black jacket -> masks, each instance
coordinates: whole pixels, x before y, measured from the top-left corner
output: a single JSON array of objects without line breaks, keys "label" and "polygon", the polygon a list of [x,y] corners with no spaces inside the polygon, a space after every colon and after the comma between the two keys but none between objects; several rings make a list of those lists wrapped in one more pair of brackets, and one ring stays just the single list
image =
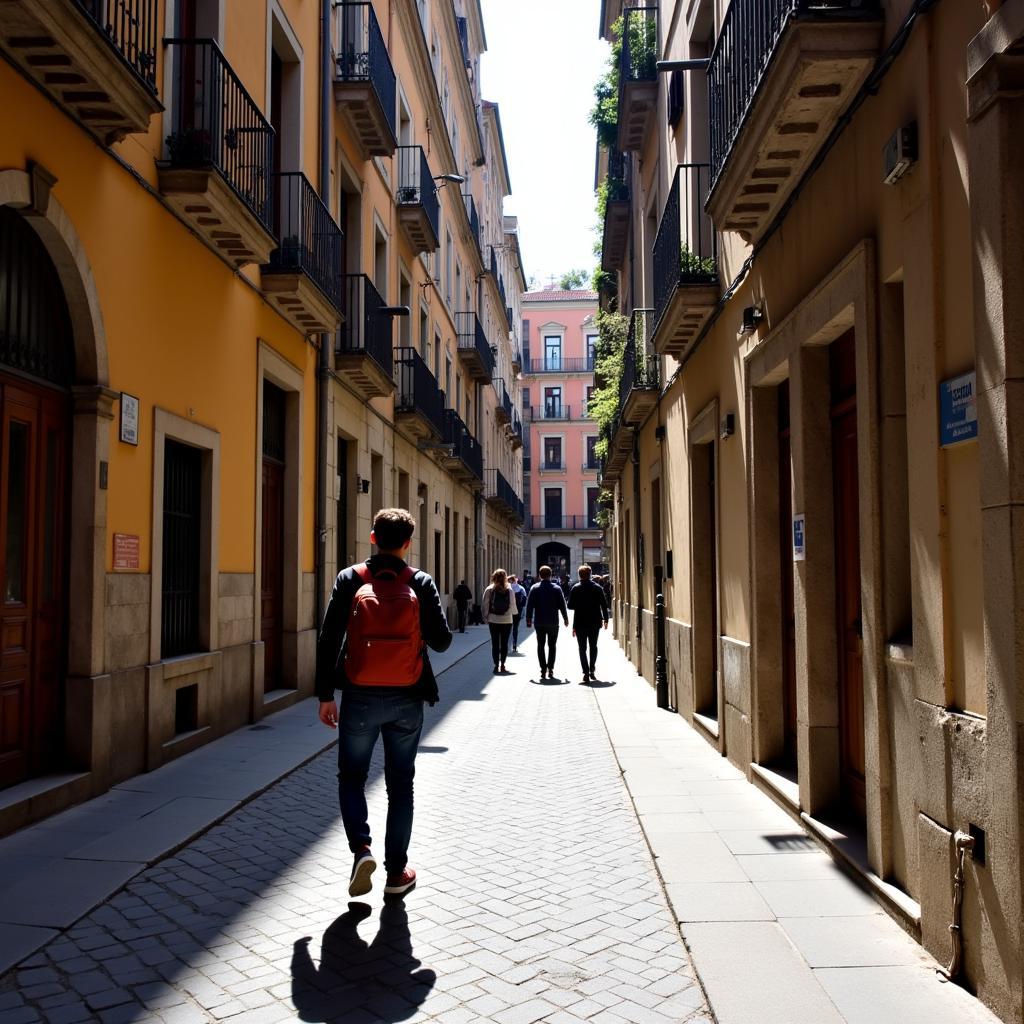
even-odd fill
[{"label": "black jacket", "polygon": [[574,611],[573,628],[577,630],[587,630],[598,628],[609,620],[609,609],[603,588],[591,579],[585,582],[581,581],[572,587],[568,601],[568,608]]},{"label": "black jacket", "polygon": [[452,596],[458,606],[463,606],[467,605],[472,601],[473,595],[468,585],[460,583],[455,589]]},{"label": "black jacket", "polygon": [[[316,674],[316,695],[322,701],[333,701],[335,689],[371,689],[357,687],[348,680],[344,671],[344,639],[355,593],[362,584],[355,573],[355,566],[349,566],[338,575],[326,610],[317,645]],[[419,600],[421,633],[427,646],[442,653],[450,646],[453,636],[446,619],[435,583],[427,572],[417,571],[410,583]],[[425,650],[423,674],[417,684],[411,687],[372,687],[374,693],[398,693],[420,697],[432,705],[439,699],[436,680]],[[387,568],[400,573],[407,566],[404,561],[393,556],[377,554],[366,562],[373,574]]]},{"label": "black jacket", "polygon": [[568,625],[568,614],[564,596],[560,587],[550,580],[541,580],[532,587],[528,596],[525,613],[528,626],[534,625],[542,627],[558,626],[559,616]]}]

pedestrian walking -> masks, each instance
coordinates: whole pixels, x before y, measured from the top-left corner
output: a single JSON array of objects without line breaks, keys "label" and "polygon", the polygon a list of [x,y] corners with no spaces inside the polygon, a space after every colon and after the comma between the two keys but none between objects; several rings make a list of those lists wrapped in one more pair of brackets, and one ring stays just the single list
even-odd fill
[{"label": "pedestrian walking", "polygon": [[[559,616],[568,627],[568,613],[564,595],[560,587],[551,579],[552,569],[546,565],[539,568],[540,581],[531,588],[526,605],[526,621],[528,629],[536,622],[538,653],[542,681],[546,676],[553,679],[553,671],[559,627]],[[547,647],[547,655],[545,659],[545,643]]]},{"label": "pedestrian walking", "polygon": [[462,580],[453,593],[453,597],[456,603],[458,623],[458,628],[460,633],[465,633],[469,609],[469,605],[473,597],[473,593],[468,587],[465,580]]},{"label": "pedestrian walking", "polygon": [[596,661],[599,634],[602,626],[607,629],[610,615],[603,588],[591,578],[592,572],[590,565],[583,564],[578,568],[579,582],[571,589],[567,607],[574,612],[573,623],[573,634],[578,644],[584,684],[595,679]]},{"label": "pedestrian walking", "polygon": [[512,586],[515,603],[515,609],[513,617],[512,636],[512,650],[514,654],[518,649],[518,635],[521,618],[528,596],[527,592],[515,576],[511,576],[510,581]]},{"label": "pedestrian walking", "polygon": [[[339,798],[342,820],[354,859],[349,886],[350,897],[369,893],[377,863],[372,852],[365,788],[372,754],[379,735],[383,741],[388,808],[385,841],[386,894],[403,895],[416,885],[416,871],[407,865],[413,818],[413,783],[417,750],[423,723],[423,702],[437,703],[438,689],[425,647],[443,653],[453,640],[435,583],[428,574],[405,563],[416,523],[408,510],[391,508],[377,512],[369,539],[378,552],[365,562],[349,566],[337,576],[317,644],[316,681],[320,721],[339,730]],[[340,714],[334,697],[336,688],[341,690]]]},{"label": "pedestrian walking", "polygon": [[491,577],[491,584],[485,589],[483,597],[483,613],[490,630],[493,662],[495,673],[505,673],[509,639],[512,631],[515,605],[514,593],[504,569],[495,569]]}]

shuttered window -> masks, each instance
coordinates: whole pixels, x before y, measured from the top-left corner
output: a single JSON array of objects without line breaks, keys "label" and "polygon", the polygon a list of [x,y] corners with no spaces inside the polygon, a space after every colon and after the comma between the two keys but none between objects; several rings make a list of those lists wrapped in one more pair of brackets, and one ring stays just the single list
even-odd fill
[{"label": "shuttered window", "polygon": [[202,450],[168,439],[165,443],[164,467],[161,641],[161,657],[166,658],[197,652],[200,648],[199,629],[200,540],[202,487]]}]

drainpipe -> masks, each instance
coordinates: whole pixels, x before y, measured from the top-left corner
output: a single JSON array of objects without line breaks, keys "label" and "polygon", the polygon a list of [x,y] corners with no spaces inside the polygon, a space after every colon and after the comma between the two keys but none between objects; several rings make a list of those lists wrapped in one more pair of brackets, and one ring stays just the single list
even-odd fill
[{"label": "drainpipe", "polygon": [[955,981],[962,969],[963,940],[961,927],[962,907],[965,885],[964,865],[966,856],[973,856],[975,841],[974,837],[962,831],[957,831],[954,835],[953,840],[957,863],[953,879],[953,920],[949,927],[951,939],[951,957],[949,965],[945,968],[939,968],[937,973],[947,981]]},{"label": "drainpipe", "polygon": [[[315,580],[315,627],[318,631],[325,612],[326,556],[327,449],[329,392],[331,369],[330,334],[320,334],[318,347],[316,405],[317,439],[314,530]],[[320,155],[319,190],[321,199],[330,209],[331,136],[332,92],[331,31],[332,0],[321,0],[321,40]]]}]

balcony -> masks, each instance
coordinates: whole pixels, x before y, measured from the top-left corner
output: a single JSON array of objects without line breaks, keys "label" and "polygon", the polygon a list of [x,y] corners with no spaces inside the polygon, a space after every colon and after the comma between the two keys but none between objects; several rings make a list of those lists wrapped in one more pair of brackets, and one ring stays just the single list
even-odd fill
[{"label": "balcony", "polygon": [[273,233],[272,205],[274,132],[213,40],[174,39],[166,41],[173,68],[173,130],[166,140],[169,159],[158,164],[159,189],[168,202],[222,259],[236,268],[250,263],[267,264],[276,243]]},{"label": "balcony", "polygon": [[750,243],[757,240],[778,213],[873,67],[880,49],[883,21],[877,0],[733,0],[726,13],[708,71],[711,136],[712,188],[707,208],[718,230],[737,231]]},{"label": "balcony", "polygon": [[487,469],[485,473],[485,499],[491,506],[504,513],[521,525],[524,521],[524,503],[500,471],[496,469]]},{"label": "balcony", "polygon": [[632,452],[634,435],[633,428],[622,424],[618,416],[609,427],[602,431],[602,436],[607,442],[607,451],[603,459],[601,470],[602,483],[612,483],[619,479],[622,471]]},{"label": "balcony", "polygon": [[518,374],[522,371],[523,367],[522,355],[518,343],[514,343],[512,348],[511,361],[511,366],[513,371]]},{"label": "balcony", "polygon": [[475,247],[475,251],[482,261],[479,218],[473,197],[469,194],[462,194],[463,203]]},{"label": "balcony", "polygon": [[657,107],[658,89],[657,59],[658,55],[658,23],[656,6],[627,8],[623,13],[622,45],[620,52],[618,109],[618,149],[623,152],[640,150],[645,142],[650,124]]},{"label": "balcony", "polygon": [[274,175],[279,245],[271,254],[269,263],[262,268],[261,280],[262,290],[292,324],[306,335],[335,332],[341,322],[342,295],[339,272],[343,233],[304,174],[299,171]]},{"label": "balcony", "polygon": [[629,179],[630,163],[629,158],[619,151],[612,151],[609,155],[608,169],[606,179],[607,194],[604,218],[601,257],[601,266],[604,271],[613,272],[619,269],[625,260],[630,234],[631,210],[631,197]]},{"label": "balcony", "polygon": [[620,419],[623,423],[636,426],[641,426],[657,405],[661,382],[660,360],[651,347],[650,338],[654,310],[644,309],[635,309],[632,315],[623,358],[623,374],[619,382]]},{"label": "balcony", "polygon": [[151,117],[163,109],[157,97],[156,76],[157,0],[66,0],[56,3],[51,0],[8,0],[0,5],[0,47],[15,64],[107,146],[130,134],[147,132]]},{"label": "balcony", "polygon": [[458,479],[476,489],[483,489],[483,455],[481,446],[472,435],[455,410],[447,409],[444,412],[444,426],[443,441],[446,448],[442,450],[442,465]]},{"label": "balcony", "polygon": [[527,361],[523,372],[528,375],[551,374],[567,375],[580,373],[585,374],[592,374],[595,369],[595,362],[589,358],[583,357],[564,358],[559,356],[540,359],[532,359]]},{"label": "balcony", "polygon": [[565,473],[567,469],[567,464],[562,461],[542,460],[537,467],[538,473]]},{"label": "balcony", "polygon": [[512,408],[512,403],[505,386],[504,381],[500,378],[496,378],[493,383],[497,398],[497,403],[495,409],[495,419],[500,424],[507,424],[511,422]]},{"label": "balcony", "polygon": [[[335,370],[358,390],[365,399],[385,397],[396,389],[393,374],[392,317],[380,311],[386,304],[366,274],[358,274],[341,277],[343,303],[344,323],[338,333],[335,354]],[[411,387],[415,398],[415,379]]]},{"label": "balcony", "polygon": [[472,379],[484,382],[491,382],[495,366],[494,355],[488,342],[483,328],[476,314],[470,311],[455,312],[455,318],[459,357]]},{"label": "balcony", "polygon": [[395,404],[396,424],[416,440],[441,440],[445,431],[445,419],[444,398],[431,371],[415,349],[408,347],[402,347],[395,350],[395,378],[397,389]]},{"label": "balcony", "polygon": [[595,455],[595,457],[586,461],[582,464],[581,471],[584,473],[592,473],[600,470],[600,461]]},{"label": "balcony", "polygon": [[567,404],[553,404],[549,403],[544,406],[534,407],[524,410],[524,415],[527,420],[535,422],[540,421],[578,421],[590,419],[589,413],[585,405],[571,406]]},{"label": "balcony", "polygon": [[596,518],[584,515],[574,515],[566,516],[559,514],[545,514],[530,516],[531,523],[530,527],[532,531],[577,531],[600,530],[601,528],[597,523]]},{"label": "balcony", "polygon": [[513,450],[517,450],[523,447],[524,442],[522,422],[517,411],[513,410],[513,417],[510,426],[510,443]]},{"label": "balcony", "polygon": [[335,63],[334,94],[338,110],[346,117],[366,156],[391,156],[397,147],[396,124],[396,76],[371,3],[342,1],[335,3],[332,40]]},{"label": "balcony", "polygon": [[435,251],[439,245],[439,204],[436,189],[426,156],[422,148],[418,146],[402,146],[397,148],[398,160],[398,186],[396,196],[399,222],[415,254]]},{"label": "balcony", "polygon": [[669,354],[680,358],[695,340],[714,309],[719,297],[715,231],[704,209],[710,171],[707,164],[687,164],[678,166],[654,244],[654,322],[653,347],[658,355]]}]

